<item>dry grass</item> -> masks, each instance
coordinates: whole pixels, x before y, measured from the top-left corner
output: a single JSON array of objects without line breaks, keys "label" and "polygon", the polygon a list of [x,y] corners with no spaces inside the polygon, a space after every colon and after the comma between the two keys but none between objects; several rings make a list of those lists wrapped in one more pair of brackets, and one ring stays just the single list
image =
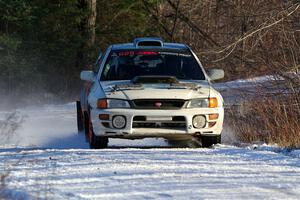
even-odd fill
[{"label": "dry grass", "polygon": [[10,112],[12,113],[8,113],[5,117],[4,120],[0,120],[0,134],[1,144],[3,144],[8,143],[10,138],[12,138],[15,134],[17,129],[19,129],[23,122],[23,117],[17,112]]},{"label": "dry grass", "polygon": [[6,170],[4,173],[0,174],[0,199],[8,199],[9,196],[6,191],[7,185],[7,179],[10,174],[10,170]]},{"label": "dry grass", "polygon": [[[7,114],[5,118],[4,119],[0,121],[0,134],[1,144],[4,144],[9,141],[9,139],[15,135],[16,131],[21,125],[23,121],[23,118],[17,112],[14,112]],[[18,165],[19,163],[22,159],[22,156],[17,162],[6,167],[8,168],[4,170],[4,171],[0,173],[0,199],[10,199],[6,189],[7,187],[7,180],[9,177],[14,166]]]},{"label": "dry grass", "polygon": [[234,106],[229,109],[227,113],[228,115],[228,122],[230,126],[235,132],[236,135],[241,142],[251,142],[262,141],[268,144],[277,144],[282,147],[295,148],[300,148],[300,93],[292,93],[290,94],[283,94],[247,102],[243,102],[240,106]]}]

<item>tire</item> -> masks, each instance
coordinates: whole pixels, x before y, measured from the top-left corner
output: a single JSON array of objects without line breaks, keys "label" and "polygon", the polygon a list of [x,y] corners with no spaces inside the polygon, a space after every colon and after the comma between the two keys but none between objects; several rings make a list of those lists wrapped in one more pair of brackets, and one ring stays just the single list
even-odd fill
[{"label": "tire", "polygon": [[95,135],[93,129],[92,123],[86,111],[85,113],[85,133],[86,139],[89,143],[91,149],[100,149],[107,148],[109,140],[108,141],[108,137],[96,136]]},{"label": "tire", "polygon": [[87,112],[84,112],[84,131],[86,142],[89,142],[89,117]]},{"label": "tire", "polygon": [[201,136],[201,139],[202,147],[207,148],[213,146],[214,144],[218,144],[221,143],[221,135],[217,135],[219,136]]},{"label": "tire", "polygon": [[108,147],[108,138],[106,137],[95,136],[93,132],[92,134],[92,138],[90,142],[90,148],[93,149],[103,149]]},{"label": "tire", "polygon": [[77,126],[78,132],[79,132],[83,131],[84,127],[83,116],[82,112],[81,105],[80,101],[76,101],[77,117]]}]

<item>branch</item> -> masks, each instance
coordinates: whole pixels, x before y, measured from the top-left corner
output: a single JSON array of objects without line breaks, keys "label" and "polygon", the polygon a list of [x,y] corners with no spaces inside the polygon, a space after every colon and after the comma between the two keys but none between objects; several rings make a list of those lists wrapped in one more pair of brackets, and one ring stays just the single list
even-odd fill
[{"label": "branch", "polygon": [[[244,35],[246,36],[241,37],[237,40],[226,47],[218,51],[208,52],[202,52],[202,54],[206,54],[211,53],[219,54],[224,52],[232,48],[234,49],[238,44],[252,36],[257,33],[262,31],[263,30],[268,29],[278,24],[283,21],[294,13],[299,9],[300,5],[299,3],[294,9],[285,16],[274,22],[270,24],[263,26],[260,28],[253,31],[248,34]],[[223,57],[225,58],[229,56],[227,55]],[[229,53],[230,54],[232,53],[232,49]],[[266,22],[262,24],[266,24],[268,22]],[[220,61],[220,59],[216,60],[219,61]]]},{"label": "branch", "polygon": [[173,43],[174,41],[174,35],[177,21],[178,17],[179,10],[180,0],[177,0],[176,8],[176,12],[174,16],[174,21],[171,33],[171,37],[173,37],[171,39]]},{"label": "branch", "polygon": [[[178,9],[178,18],[180,19],[188,25],[193,31],[199,35],[206,41],[211,45],[214,45],[220,47],[222,46],[219,44],[204,31],[196,25],[186,16],[180,11]],[[175,10],[176,10],[176,6],[171,0],[167,0],[167,1],[171,7]]]},{"label": "branch", "polygon": [[[168,36],[172,39],[172,34],[168,29],[166,26],[156,14],[151,11],[153,10],[154,10],[152,5],[146,0],[142,0],[142,1],[144,5],[145,10],[149,13],[151,14],[151,15],[163,29]],[[152,10],[151,9],[152,6]]]}]

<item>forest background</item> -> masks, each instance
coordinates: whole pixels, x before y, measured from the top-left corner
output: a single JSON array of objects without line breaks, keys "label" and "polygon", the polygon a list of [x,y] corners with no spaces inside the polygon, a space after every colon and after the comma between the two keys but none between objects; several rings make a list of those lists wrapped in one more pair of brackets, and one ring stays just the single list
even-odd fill
[{"label": "forest background", "polygon": [[[221,68],[225,70],[225,81],[270,74],[277,74],[287,78],[287,72],[295,73],[299,72],[300,54],[300,12],[298,0],[108,0],[0,0],[0,87],[1,107],[20,106],[41,103],[48,103],[75,100],[78,96],[81,83],[79,76],[80,71],[91,68],[100,52],[105,50],[110,44],[127,42],[131,42],[134,38],[149,36],[161,37],[164,41],[185,43],[192,47],[206,69],[215,68]],[[290,80],[289,83],[299,86],[297,80]]]}]

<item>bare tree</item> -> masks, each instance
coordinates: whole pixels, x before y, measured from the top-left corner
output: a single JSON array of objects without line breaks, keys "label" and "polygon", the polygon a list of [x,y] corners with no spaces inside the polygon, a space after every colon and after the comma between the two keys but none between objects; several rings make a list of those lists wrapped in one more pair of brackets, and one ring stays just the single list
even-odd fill
[{"label": "bare tree", "polygon": [[154,20],[160,24],[167,37],[174,41],[187,43],[194,49],[203,62],[208,67],[221,67],[226,70],[228,79],[260,75],[274,72],[269,70],[277,67],[269,61],[276,61],[276,63],[282,63],[282,59],[286,61],[284,65],[291,69],[298,65],[300,56],[299,45],[300,35],[297,26],[300,5],[298,1],[262,0],[251,0],[247,1],[243,0],[204,0],[200,1],[194,0],[180,0],[180,4],[177,0],[166,0],[158,6],[147,1],[143,1],[147,10]]}]

